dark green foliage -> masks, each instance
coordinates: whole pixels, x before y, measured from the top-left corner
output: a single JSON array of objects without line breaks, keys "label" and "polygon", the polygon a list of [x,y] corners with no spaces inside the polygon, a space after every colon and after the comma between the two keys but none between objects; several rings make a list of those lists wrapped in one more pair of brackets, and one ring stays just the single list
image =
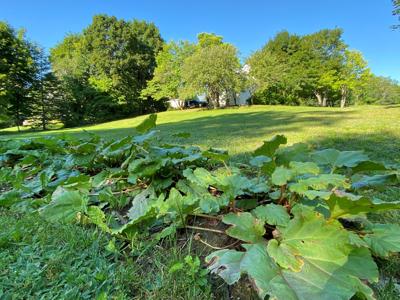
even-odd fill
[{"label": "dark green foliage", "polygon": [[372,75],[367,81],[363,88],[359,90],[359,94],[356,95],[355,103],[360,104],[379,104],[383,105],[394,104],[400,104],[400,83],[397,81],[390,78]]},{"label": "dark green foliage", "polygon": [[161,49],[163,41],[155,24],[137,20],[127,21],[104,15],[98,15],[93,18],[93,22],[80,34],[67,36],[63,41],[51,50],[51,60],[55,73],[63,83],[66,94],[62,104],[63,120],[67,126],[96,122],[113,119],[123,116],[136,115],[159,109],[150,102],[142,101],[139,96],[147,81],[152,78],[155,65],[155,56]]},{"label": "dark green foliage", "polygon": [[36,69],[35,77],[31,93],[30,94],[30,102],[31,107],[30,118],[31,128],[40,128],[45,131],[51,123],[60,119],[60,108],[59,106],[64,96],[61,84],[51,71],[51,66],[48,57],[43,48],[36,47],[34,54]]},{"label": "dark green foliage", "polygon": [[17,32],[5,22],[0,22],[0,101],[2,113],[10,116],[13,120],[15,125],[20,126],[25,119],[30,116],[31,110],[31,100],[29,95],[35,80],[36,67],[34,57],[34,46],[29,42],[25,38],[23,29]]},{"label": "dark green foliage", "polygon": [[256,104],[283,104],[294,105],[315,103],[320,106],[344,106],[359,96],[364,88],[369,75],[367,65],[359,51],[349,51],[342,38],[342,29],[325,29],[312,34],[301,36],[291,34],[286,31],[279,33],[260,50],[253,54],[248,60],[250,67],[250,73],[256,87],[256,92],[252,101]]}]

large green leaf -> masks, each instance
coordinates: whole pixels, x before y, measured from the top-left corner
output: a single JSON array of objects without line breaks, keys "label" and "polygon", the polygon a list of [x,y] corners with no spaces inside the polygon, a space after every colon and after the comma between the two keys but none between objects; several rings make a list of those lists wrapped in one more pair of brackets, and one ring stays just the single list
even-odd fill
[{"label": "large green leaf", "polygon": [[251,166],[258,167],[260,168],[267,163],[271,162],[273,160],[269,157],[264,155],[254,156],[249,162]]},{"label": "large green leaf", "polygon": [[150,115],[137,126],[136,125],[136,130],[141,133],[145,133],[156,126],[157,115],[155,114],[150,114]]},{"label": "large green leaf", "polygon": [[323,190],[329,188],[346,188],[350,187],[350,183],[349,185],[347,178],[343,175],[337,174],[321,174],[319,175],[314,177],[310,177],[306,179],[302,179],[298,181],[301,184],[303,184],[313,189],[318,190]]},{"label": "large green leaf", "polygon": [[226,162],[228,159],[229,161],[229,156],[227,152],[216,149],[209,149],[209,150],[202,152],[202,154],[203,156],[214,160]]},{"label": "large green leaf", "polygon": [[285,226],[289,223],[290,217],[286,210],[286,208],[281,205],[272,204],[268,204],[263,206],[259,206],[252,211],[255,216],[259,219],[271,225],[274,225]]},{"label": "large green leaf", "polygon": [[201,210],[201,212],[206,213],[219,212],[220,208],[227,205],[229,203],[229,199],[223,196],[215,196],[211,194],[207,187],[205,187],[196,183],[189,182],[188,180],[181,180],[177,183],[176,187],[185,194],[186,194],[185,199],[185,205],[198,205]]},{"label": "large green leaf", "polygon": [[398,177],[398,175],[393,173],[393,174],[374,175],[372,176],[364,176],[357,181],[352,183],[352,188],[356,190],[364,189],[377,188],[387,186],[385,185],[395,184],[399,182]]},{"label": "large green leaf", "polygon": [[[268,252],[276,261],[282,267],[291,269],[295,271],[299,271],[301,266],[306,262],[318,265],[320,261],[328,261],[340,265],[345,262],[348,250],[347,244],[349,240],[348,233],[339,222],[327,222],[325,218],[321,215],[308,208],[298,205],[292,211],[294,218],[288,223],[286,227],[280,228],[279,247],[277,247],[277,243],[272,243],[273,247],[268,246]],[[294,262],[293,265],[288,265],[289,261]]]},{"label": "large green leaf", "polygon": [[263,240],[263,236],[265,233],[264,222],[256,218],[250,213],[245,212],[243,213],[236,213],[238,214],[231,213],[224,216],[222,221],[226,224],[233,225],[228,229],[226,231],[227,234],[233,237],[241,240],[247,242],[257,243]]},{"label": "large green leaf", "polygon": [[348,188],[350,185],[344,175],[336,174],[321,174],[315,177],[311,177],[304,179],[299,179],[297,182],[290,184],[289,189],[290,191],[306,197],[311,200],[312,200],[318,197],[324,199],[328,199],[332,193],[332,189],[337,188]]},{"label": "large green leaf", "polygon": [[272,139],[268,141],[264,141],[263,145],[254,151],[254,156],[264,155],[265,156],[272,157],[274,156],[276,151],[279,147],[280,145],[285,144],[287,143],[287,139],[285,136],[281,135],[277,135],[272,138]]},{"label": "large green leaf", "polygon": [[235,283],[240,279],[241,273],[241,263],[245,252],[241,252],[232,250],[224,249],[226,250],[221,250],[213,252],[213,253],[206,257],[205,261],[209,264],[209,269],[212,273],[216,273],[222,278],[229,284],[231,285]]},{"label": "large green leaf", "polygon": [[[189,203],[185,200],[188,198],[183,197],[181,193],[176,189],[172,188],[169,193],[168,198],[164,201],[159,201],[155,203],[155,207],[159,210],[158,212],[158,216],[166,216],[170,218],[168,219],[174,220],[178,222],[184,223],[185,215],[193,210],[192,203]],[[183,225],[185,224],[180,224]]]},{"label": "large green leaf", "polygon": [[310,160],[309,147],[307,144],[303,143],[297,143],[280,149],[279,148],[276,154],[276,161],[278,165],[282,165],[289,166],[289,163],[293,161],[301,162],[305,162]]},{"label": "large green leaf", "polygon": [[282,300],[300,300],[321,299],[325,300],[338,299],[349,299],[357,293],[362,294],[368,299],[374,299],[372,290],[361,280],[377,282],[378,276],[378,270],[368,251],[364,248],[353,250],[338,264],[334,261],[325,261],[305,262],[299,273],[286,269],[282,270],[268,254],[266,243],[244,244],[243,246],[247,251],[243,252],[232,250],[223,250],[215,252],[208,256],[206,260],[212,273],[218,274],[230,284],[237,282],[240,277],[238,273],[248,274],[262,300],[268,295],[273,299]]},{"label": "large green leaf", "polygon": [[147,157],[145,158],[141,158],[133,160],[128,166],[128,170],[133,179],[134,178],[150,177],[157,173],[165,164],[166,163],[165,159],[157,158]]},{"label": "large green leaf", "polygon": [[291,169],[296,175],[305,174],[311,174],[315,175],[319,174],[320,170],[318,166],[318,165],[313,162],[299,162],[293,161],[289,163],[290,170]]},{"label": "large green leaf", "polygon": [[88,200],[87,196],[83,194],[78,191],[69,191],[60,187],[53,193],[51,202],[45,206],[41,209],[41,213],[44,217],[50,221],[56,221],[68,223],[71,223],[77,220],[78,213],[86,213]]},{"label": "large green leaf", "polygon": [[150,212],[152,207],[152,203],[156,200],[156,195],[155,197],[154,193],[151,188],[147,188],[149,189],[144,190],[137,195],[136,195],[132,201],[132,205],[128,212],[129,221],[131,224],[139,222],[145,218],[149,217],[148,215]]},{"label": "large green leaf", "polygon": [[213,185],[217,184],[217,178],[214,176],[207,170],[203,168],[197,168],[193,171],[192,169],[186,169],[183,171],[183,175],[191,182],[207,188],[211,185]]},{"label": "large green leaf", "polygon": [[253,184],[251,180],[250,180],[246,177],[239,174],[233,174],[226,176],[222,175],[222,178],[218,177],[217,176],[218,180],[216,183],[216,187],[222,191],[223,191],[226,196],[231,200],[237,197],[238,196],[245,194],[247,190],[251,188]]},{"label": "large green leaf", "polygon": [[313,159],[317,164],[324,165],[329,165],[333,168],[342,167],[355,167],[360,163],[368,160],[368,156],[361,151],[339,151],[335,149],[326,149],[324,150],[316,151],[311,155]]},{"label": "large green leaf", "polygon": [[390,254],[394,252],[400,252],[400,226],[396,224],[374,224],[367,229],[372,233],[365,234],[364,239],[367,244],[368,244],[371,249],[377,256],[386,257]]},{"label": "large green leaf", "polygon": [[111,142],[104,147],[101,151],[100,153],[103,157],[110,158],[116,157],[120,156],[130,149],[132,146],[132,138],[128,136],[121,139]]},{"label": "large green leaf", "polygon": [[88,216],[90,221],[97,226],[102,230],[106,232],[112,232],[106,223],[106,216],[104,212],[102,211],[100,207],[96,206],[89,206],[87,212]]},{"label": "large green leaf", "polygon": [[297,249],[283,242],[279,244],[279,242],[275,239],[273,239],[268,242],[267,249],[268,254],[281,268],[288,269],[298,272],[300,271],[304,264],[304,260],[299,257],[300,254]]},{"label": "large green leaf", "polygon": [[331,218],[334,219],[350,215],[356,215],[362,213],[375,212],[384,210],[399,209],[400,207],[400,201],[392,202],[384,202],[376,200],[361,196],[356,196],[352,194],[337,191],[336,193],[332,193],[329,199],[325,200],[329,207]]},{"label": "large green leaf", "polygon": [[293,171],[285,167],[280,166],[276,168],[272,174],[271,179],[272,183],[275,185],[281,186],[287,184],[288,181],[291,180],[294,174]]}]

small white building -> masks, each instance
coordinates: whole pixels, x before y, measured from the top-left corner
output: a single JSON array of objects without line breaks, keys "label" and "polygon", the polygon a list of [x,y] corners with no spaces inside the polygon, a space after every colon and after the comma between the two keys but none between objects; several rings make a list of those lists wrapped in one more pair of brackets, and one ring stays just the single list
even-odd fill
[{"label": "small white building", "polygon": [[185,100],[177,99],[171,99],[167,101],[170,107],[174,109],[183,109],[185,106]]}]

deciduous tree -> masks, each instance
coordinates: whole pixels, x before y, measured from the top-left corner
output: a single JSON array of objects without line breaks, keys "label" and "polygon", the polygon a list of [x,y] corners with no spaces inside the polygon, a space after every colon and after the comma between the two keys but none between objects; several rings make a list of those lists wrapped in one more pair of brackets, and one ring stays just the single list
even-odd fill
[{"label": "deciduous tree", "polygon": [[36,69],[35,62],[33,56],[33,46],[30,42],[26,40],[24,30],[16,31],[5,22],[0,22],[0,96],[4,112],[13,118],[15,125],[20,126],[25,118],[29,116],[31,112],[31,102],[29,96],[34,80]]},{"label": "deciduous tree", "polygon": [[178,42],[180,43],[172,42],[164,45],[163,50],[158,53],[156,60],[157,67],[155,69],[153,78],[147,82],[147,87],[142,92],[142,97],[151,97],[156,100],[166,99],[175,99],[179,97],[179,91],[183,86],[182,69],[185,59],[192,55],[196,49],[195,45],[185,41]]},{"label": "deciduous tree", "polygon": [[210,106],[220,107],[221,103],[220,101],[222,96],[226,96],[230,93],[240,91],[243,86],[244,77],[241,71],[241,67],[236,48],[232,45],[227,43],[220,43],[220,37],[208,34],[200,34],[198,48],[194,53],[185,60],[182,69],[183,86],[179,94],[184,98],[201,94],[205,94]]}]

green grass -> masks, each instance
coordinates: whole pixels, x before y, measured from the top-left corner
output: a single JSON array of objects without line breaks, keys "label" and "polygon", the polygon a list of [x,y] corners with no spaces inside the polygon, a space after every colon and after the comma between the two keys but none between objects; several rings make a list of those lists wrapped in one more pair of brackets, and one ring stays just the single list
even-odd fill
[{"label": "green grass", "polygon": [[[261,144],[263,140],[267,139],[276,134],[286,134],[289,143],[305,142],[320,147],[336,147],[342,149],[363,149],[375,158],[380,159],[394,160],[399,158],[398,151],[400,147],[400,106],[363,106],[347,108],[343,110],[338,108],[302,107],[274,106],[253,106],[216,110],[200,110],[172,111],[159,113],[157,124],[162,136],[172,141],[171,134],[179,132],[190,132],[192,136],[186,143],[198,145],[204,147],[216,147],[228,149],[231,154],[239,154],[251,151]],[[17,135],[15,129],[0,129],[0,138],[25,138],[46,135],[72,134],[84,137],[87,132],[93,132],[107,138],[117,138],[134,134],[134,127],[140,123],[146,116],[121,120],[91,126],[42,132],[24,132]]]},{"label": "green grass", "polygon": [[[169,268],[177,261],[182,261],[192,248],[173,240],[148,249],[145,241],[136,240],[132,251],[118,257],[106,249],[109,239],[94,228],[48,224],[35,215],[24,216],[2,211],[0,215],[1,230],[0,235],[0,299],[26,299],[51,298],[78,299],[107,297],[113,299],[212,299],[211,286],[201,287],[184,272],[169,273]],[[375,106],[353,107],[344,109],[328,108],[272,106],[254,106],[248,107],[214,110],[171,111],[158,114],[158,128],[166,141],[177,141],[172,135],[179,132],[190,132],[192,137],[181,142],[206,147],[226,148],[232,154],[242,158],[275,134],[287,135],[289,144],[304,142],[318,148],[332,147],[343,150],[363,150],[374,159],[395,163],[400,163],[400,106]],[[26,131],[18,134],[11,128],[0,131],[0,139],[17,139],[47,135],[71,134],[83,137],[90,131],[107,138],[118,138],[136,133],[134,129],[145,117],[133,118],[78,128],[39,132]],[[400,299],[394,280],[400,277],[400,259],[396,257],[378,262],[385,281],[376,287],[378,299]],[[387,200],[400,200],[400,187],[395,187],[377,195]],[[377,221],[400,222],[399,213],[390,212],[384,215],[370,216]],[[239,299],[251,299],[247,291],[239,293]],[[224,291],[214,296],[221,300],[228,293],[225,286]],[[219,282],[213,285],[213,291],[221,289]]]},{"label": "green grass", "polygon": [[[188,247],[182,249],[176,245],[176,240],[166,241],[154,247],[149,248],[145,241],[133,241],[134,246],[128,251],[114,252],[108,245],[110,241],[106,235],[95,228],[72,225],[48,223],[36,214],[26,215],[0,210],[0,299],[111,299],[211,299],[210,286],[201,286],[184,272],[169,273],[169,269],[176,263],[183,260],[190,250]],[[120,250],[127,246],[121,242],[116,240],[116,248]]]}]

